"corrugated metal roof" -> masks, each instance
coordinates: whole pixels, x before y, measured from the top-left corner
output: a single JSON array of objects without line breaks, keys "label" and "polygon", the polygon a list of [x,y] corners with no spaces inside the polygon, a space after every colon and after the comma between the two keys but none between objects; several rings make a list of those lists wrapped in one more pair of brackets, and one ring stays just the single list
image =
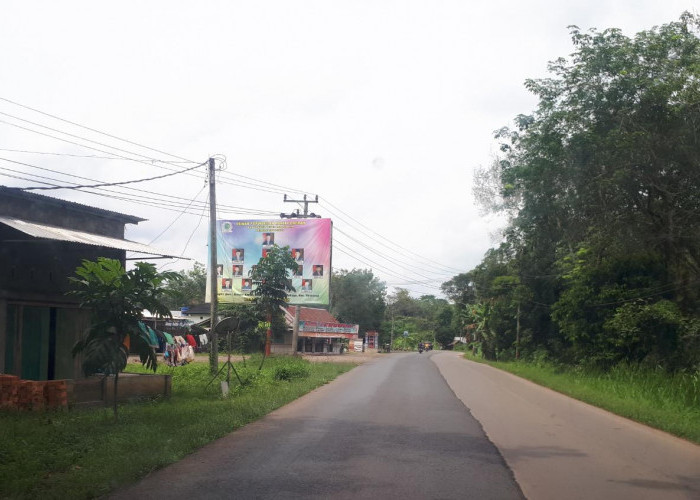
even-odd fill
[{"label": "corrugated metal roof", "polygon": [[13,188],[4,186],[0,186],[0,197],[8,196],[29,202],[38,202],[42,204],[47,204],[54,205],[61,208],[84,213],[90,213],[107,218],[119,220],[128,223],[135,224],[147,220],[140,217],[129,215],[84,204],[30,192],[24,191],[19,188]]},{"label": "corrugated metal roof", "polygon": [[70,242],[102,247],[119,249],[134,252],[167,257],[176,257],[153,247],[128,240],[103,236],[85,232],[52,226],[45,225],[14,218],[0,217],[0,223],[11,227],[33,237]]}]

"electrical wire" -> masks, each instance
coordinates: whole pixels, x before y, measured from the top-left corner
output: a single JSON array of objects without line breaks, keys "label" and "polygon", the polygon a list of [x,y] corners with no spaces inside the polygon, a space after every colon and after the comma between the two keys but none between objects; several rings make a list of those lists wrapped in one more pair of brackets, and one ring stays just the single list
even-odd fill
[{"label": "electrical wire", "polygon": [[[397,258],[391,257],[373,248],[361,241],[351,236],[337,227],[338,226],[334,226],[334,231],[337,231],[366,249],[391,263],[396,266],[409,271],[414,271],[416,265],[398,260]],[[446,275],[444,271],[434,273],[432,274],[441,275],[439,274]],[[417,274],[427,279],[433,279],[429,277],[418,273]],[[453,275],[449,274],[451,278]]]},{"label": "electrical wire", "polygon": [[[405,281],[410,281],[411,278],[396,272],[366,257],[361,258],[354,254],[350,253],[354,250],[343,243],[336,240],[334,242],[334,250],[337,250],[344,254],[345,254],[366,265],[374,266],[395,277]],[[440,286],[428,284],[435,281],[424,282],[424,287],[431,288],[440,289]],[[341,248],[336,248],[336,245],[340,245]]]},{"label": "electrical wire", "polygon": [[[197,224],[191,233],[186,243],[180,256],[181,259],[183,257],[192,238],[195,233],[199,228],[206,213],[206,206],[201,213],[199,220]],[[174,259],[159,266],[159,270],[166,266],[171,264],[177,261],[179,259]],[[209,199],[209,194],[207,194],[207,202],[205,205],[208,205]]]},{"label": "electrical wire", "polygon": [[[190,202],[187,198],[183,198],[175,195],[158,193],[151,190],[147,190],[131,187],[124,187],[123,189],[147,195],[149,201],[153,202],[154,197],[160,197],[164,199],[160,203],[169,206],[181,207],[182,203],[175,202],[177,199]],[[239,213],[244,213],[249,212],[256,215],[277,215],[277,212],[270,211],[259,209],[253,209],[224,205],[217,205],[227,211],[231,211]],[[69,174],[55,170],[26,163],[20,164],[39,170],[46,171],[73,178],[95,182],[100,182],[95,179]],[[58,179],[42,176],[35,175],[35,177],[46,179],[58,182],[65,182]],[[103,188],[97,188],[114,194],[116,191]],[[82,191],[92,194],[100,195],[102,194],[84,190]],[[17,173],[25,173],[11,169],[1,169],[11,171]],[[56,184],[38,181],[53,186],[58,186]],[[31,181],[31,179],[23,178],[25,180]],[[148,205],[155,206],[152,202]],[[122,196],[128,196],[123,193]],[[132,200],[135,198],[128,198]]]},{"label": "electrical wire", "polygon": [[[79,143],[16,124],[1,120],[2,123],[81,147],[97,151],[111,156],[101,158],[106,159],[134,161],[172,171],[174,170],[156,163],[173,164],[174,162],[157,159],[145,155],[107,144],[51,127],[7,113],[0,112],[1,114],[10,118],[100,146],[143,158],[139,159],[116,154],[112,151],[106,151],[84,144]],[[220,183],[263,192],[281,194],[286,191],[303,193],[303,191],[239,174],[220,172],[219,177]],[[163,151],[98,130],[19,103],[0,96],[0,100],[66,123],[130,144],[191,163],[197,163],[192,160]],[[189,168],[164,176],[120,183],[107,183],[100,185],[73,186],[72,189],[78,189],[86,193],[134,202],[133,198],[129,199],[123,192],[120,196],[89,192],[85,188],[100,188],[104,186],[113,186],[135,182],[140,182],[182,173],[190,175]],[[399,245],[373,230],[328,201],[323,200],[335,210],[323,207],[332,212],[340,212],[361,226],[394,246],[425,260],[425,255],[420,255]],[[394,266],[406,269],[404,261],[388,257],[383,253],[363,243],[344,232],[340,232],[366,249],[386,260]],[[430,260],[425,263],[424,267],[430,267],[436,270],[436,274],[445,274],[462,271]],[[357,229],[353,224],[339,216],[353,229],[392,251],[396,249],[380,241],[363,231]],[[240,207],[233,207],[237,210],[247,210],[247,213],[276,214],[270,211],[260,211],[254,212],[250,209],[244,209]],[[39,189],[66,189],[71,187],[62,187],[48,182],[38,181],[52,187]],[[185,213],[195,203],[193,198],[182,210],[178,217]],[[166,210],[164,202],[149,204]],[[30,180],[25,177],[21,177],[3,174],[21,180]],[[82,157],[98,157],[97,155],[85,156]],[[26,152],[17,149],[16,152]],[[61,155],[72,156],[64,153]]]},{"label": "electrical wire", "polygon": [[153,244],[157,240],[173,226],[180,218],[185,213],[187,208],[189,208],[199,195],[203,192],[207,185],[203,185],[199,192],[195,196],[187,207],[177,215],[169,225],[164,229],[154,238],[149,242],[149,245]]},{"label": "electrical wire", "polygon": [[[206,162],[198,165],[188,168],[179,172],[172,172],[168,174],[152,177],[133,180],[108,183],[104,183],[88,185],[60,186],[46,187],[24,187],[19,189],[26,191],[31,190],[45,190],[68,189],[73,189],[92,188],[124,185],[145,182],[169,177],[187,172],[206,165]],[[6,158],[0,157],[0,160],[22,165],[27,166],[32,166],[25,163],[12,160]]]},{"label": "electrical wire", "polygon": [[197,163],[196,161],[191,160],[163,151],[147,146],[95,129],[57,116],[31,107],[3,97],[0,97],[1,100],[14,105],[43,115],[99,134],[146,149],[170,156],[186,162]]},{"label": "electrical wire", "polygon": [[[58,153],[50,151],[29,151],[25,149],[14,149],[0,148],[0,151],[6,151],[9,153],[20,153],[36,155],[67,156],[73,158],[87,158],[99,160],[125,160],[117,156],[80,155],[69,153]],[[169,161],[166,163],[195,163],[191,161],[180,162],[176,161]],[[153,160],[165,163],[165,160]]]},{"label": "electrical wire", "polygon": [[[354,221],[362,227],[368,230],[386,241],[399,248],[421,259],[426,257],[405,248],[393,242],[387,238],[373,230],[356,219],[343,211],[324,198],[325,202],[336,210],[331,210],[325,206],[326,210],[339,212],[345,215],[349,218]],[[460,273],[464,271],[432,261],[436,264],[448,271]],[[386,248],[393,250],[393,248],[389,247],[382,243]]]}]

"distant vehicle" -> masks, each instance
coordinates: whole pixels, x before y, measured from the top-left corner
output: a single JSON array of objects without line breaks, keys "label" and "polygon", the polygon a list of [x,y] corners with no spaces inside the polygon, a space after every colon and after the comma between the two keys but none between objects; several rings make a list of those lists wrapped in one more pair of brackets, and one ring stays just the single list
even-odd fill
[{"label": "distant vehicle", "polygon": [[433,345],[432,342],[424,342],[423,345],[425,350],[428,351],[432,350],[433,349]]}]

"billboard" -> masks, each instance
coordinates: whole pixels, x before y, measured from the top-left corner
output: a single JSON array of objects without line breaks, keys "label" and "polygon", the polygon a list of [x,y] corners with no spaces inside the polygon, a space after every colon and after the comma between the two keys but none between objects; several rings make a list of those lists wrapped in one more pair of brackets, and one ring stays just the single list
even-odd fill
[{"label": "billboard", "polygon": [[[329,305],[331,262],[331,245],[332,223],[330,219],[306,219],[252,220],[217,220],[217,280],[218,302],[223,303],[244,303],[253,300],[252,292],[256,286],[249,277],[252,269],[274,244],[283,247],[288,246],[291,254],[297,263],[297,269],[291,274],[292,284],[297,291],[288,293],[289,303],[299,305]],[[210,287],[208,283],[206,301],[210,301],[209,293]]]}]

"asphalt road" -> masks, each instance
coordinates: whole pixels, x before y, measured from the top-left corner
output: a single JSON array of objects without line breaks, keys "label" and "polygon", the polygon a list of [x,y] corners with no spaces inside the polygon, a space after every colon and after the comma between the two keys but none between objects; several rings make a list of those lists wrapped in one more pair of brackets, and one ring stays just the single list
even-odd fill
[{"label": "asphalt road", "polygon": [[117,492],[112,498],[126,499],[143,498],[230,498],[439,499],[522,499],[522,494],[502,456],[464,405],[455,395],[430,358],[438,353],[389,354],[365,364],[260,420],[208,445],[181,461],[153,474],[131,487]]},{"label": "asphalt road", "polygon": [[382,355],[258,421],[219,440],[113,496],[120,499],[150,498],[236,498],[509,499],[526,497],[533,500],[588,499],[700,499],[700,446],[611,414],[493,368],[464,360],[458,353],[432,352]]}]

